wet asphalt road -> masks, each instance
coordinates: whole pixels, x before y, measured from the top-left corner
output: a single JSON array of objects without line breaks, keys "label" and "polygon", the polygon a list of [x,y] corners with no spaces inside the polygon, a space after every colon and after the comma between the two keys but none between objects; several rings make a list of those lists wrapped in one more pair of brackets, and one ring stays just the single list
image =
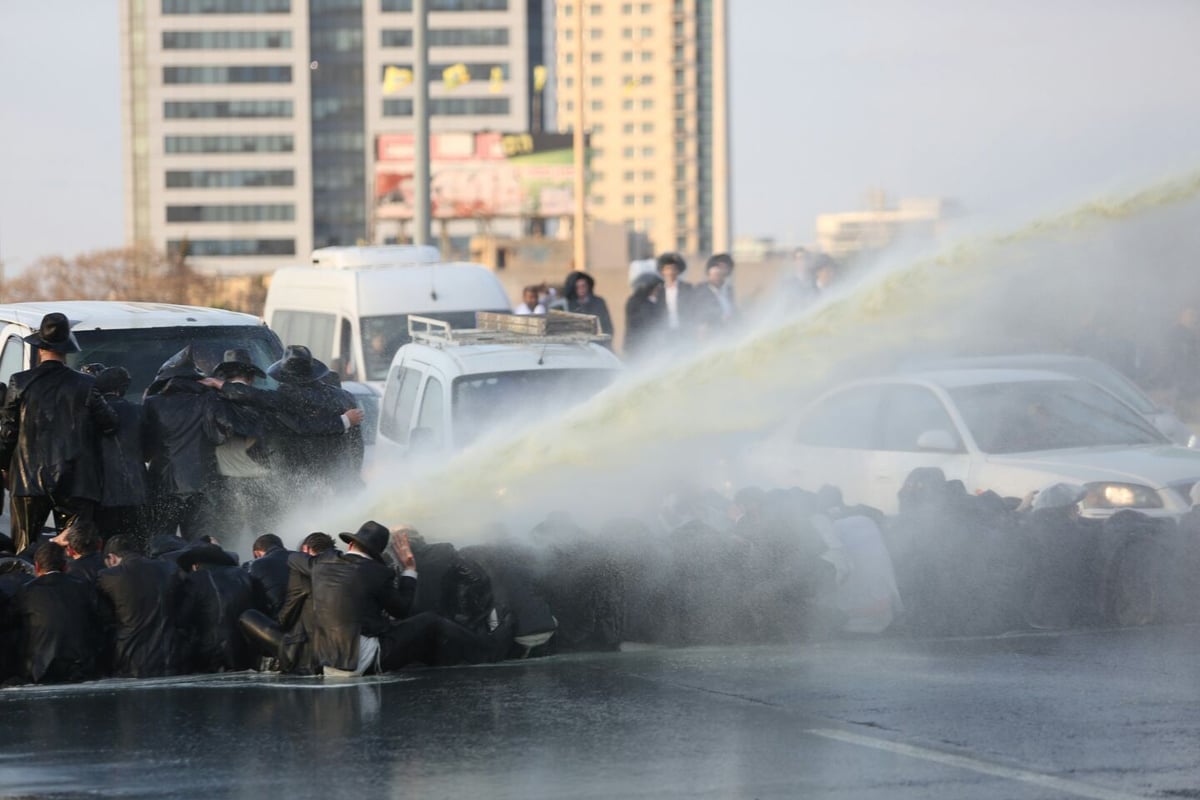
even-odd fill
[{"label": "wet asphalt road", "polygon": [[340,683],[245,674],[0,691],[0,796],[246,797],[595,798],[623,797],[1052,798],[1200,797],[1200,627],[1173,628],[931,641],[852,641],[790,647],[645,650],[416,673]]}]

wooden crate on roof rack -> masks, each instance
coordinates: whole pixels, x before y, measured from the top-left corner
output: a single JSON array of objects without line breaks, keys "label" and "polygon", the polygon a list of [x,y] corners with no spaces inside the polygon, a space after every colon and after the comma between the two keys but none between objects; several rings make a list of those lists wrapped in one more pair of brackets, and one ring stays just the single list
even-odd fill
[{"label": "wooden crate on roof rack", "polygon": [[491,312],[476,312],[476,327],[481,330],[499,331],[538,336],[550,336],[576,333],[580,334],[597,335],[601,334],[598,318],[592,315],[574,313],[552,310],[544,315],[520,315]]}]

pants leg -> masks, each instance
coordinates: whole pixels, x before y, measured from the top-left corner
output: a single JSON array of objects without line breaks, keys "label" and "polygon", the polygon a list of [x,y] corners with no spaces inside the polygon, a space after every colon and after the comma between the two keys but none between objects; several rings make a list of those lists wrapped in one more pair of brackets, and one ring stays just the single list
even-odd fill
[{"label": "pants leg", "polygon": [[195,542],[201,536],[206,534],[216,535],[212,528],[209,517],[208,508],[203,495],[190,495],[185,497],[178,498],[180,504],[179,511],[179,526],[182,537],[189,542]]},{"label": "pants leg", "polygon": [[10,504],[11,518],[11,526],[10,530],[16,550],[20,553],[37,540],[47,519],[54,507],[52,498],[45,496],[12,496]]},{"label": "pants leg", "polygon": [[446,666],[463,663],[481,663],[497,659],[497,642],[491,637],[473,632],[433,612],[425,612],[393,624],[389,630],[380,637],[380,671],[392,671],[413,663],[421,663],[431,666]]}]

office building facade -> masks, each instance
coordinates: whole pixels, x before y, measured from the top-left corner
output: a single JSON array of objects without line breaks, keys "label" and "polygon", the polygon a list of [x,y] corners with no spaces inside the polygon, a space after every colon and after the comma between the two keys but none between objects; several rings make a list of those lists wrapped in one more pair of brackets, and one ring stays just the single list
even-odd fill
[{"label": "office building facade", "polygon": [[624,224],[629,231],[648,238],[656,251],[674,250],[695,255],[723,251],[730,248],[728,79],[726,0],[560,0],[554,9],[557,125],[563,131],[572,129],[576,119],[579,81],[583,87],[583,127],[592,135],[588,210],[590,218]]},{"label": "office building facade", "polygon": [[[258,274],[305,258],[313,247],[354,244],[375,239],[373,218],[376,141],[383,134],[412,132],[412,86],[383,86],[386,68],[412,69],[412,0],[121,0],[126,237],[129,242],[148,242],[171,253],[186,252],[190,264],[209,273]],[[543,0],[428,0],[431,126],[433,130],[521,132],[540,128],[540,110],[531,100],[534,65],[543,64]],[[442,82],[442,69],[455,64],[467,65],[463,83],[451,89]]]}]

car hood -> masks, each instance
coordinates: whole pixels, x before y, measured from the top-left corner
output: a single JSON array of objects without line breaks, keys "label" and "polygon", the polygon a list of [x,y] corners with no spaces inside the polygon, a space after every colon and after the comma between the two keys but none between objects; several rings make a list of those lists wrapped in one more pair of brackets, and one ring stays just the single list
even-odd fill
[{"label": "car hood", "polygon": [[1037,452],[988,456],[987,461],[992,464],[1058,473],[1080,483],[1099,481],[1112,481],[1136,483],[1159,489],[1182,482],[1200,478],[1200,451],[1173,445],[1156,445],[1152,446],[1097,448]]}]

